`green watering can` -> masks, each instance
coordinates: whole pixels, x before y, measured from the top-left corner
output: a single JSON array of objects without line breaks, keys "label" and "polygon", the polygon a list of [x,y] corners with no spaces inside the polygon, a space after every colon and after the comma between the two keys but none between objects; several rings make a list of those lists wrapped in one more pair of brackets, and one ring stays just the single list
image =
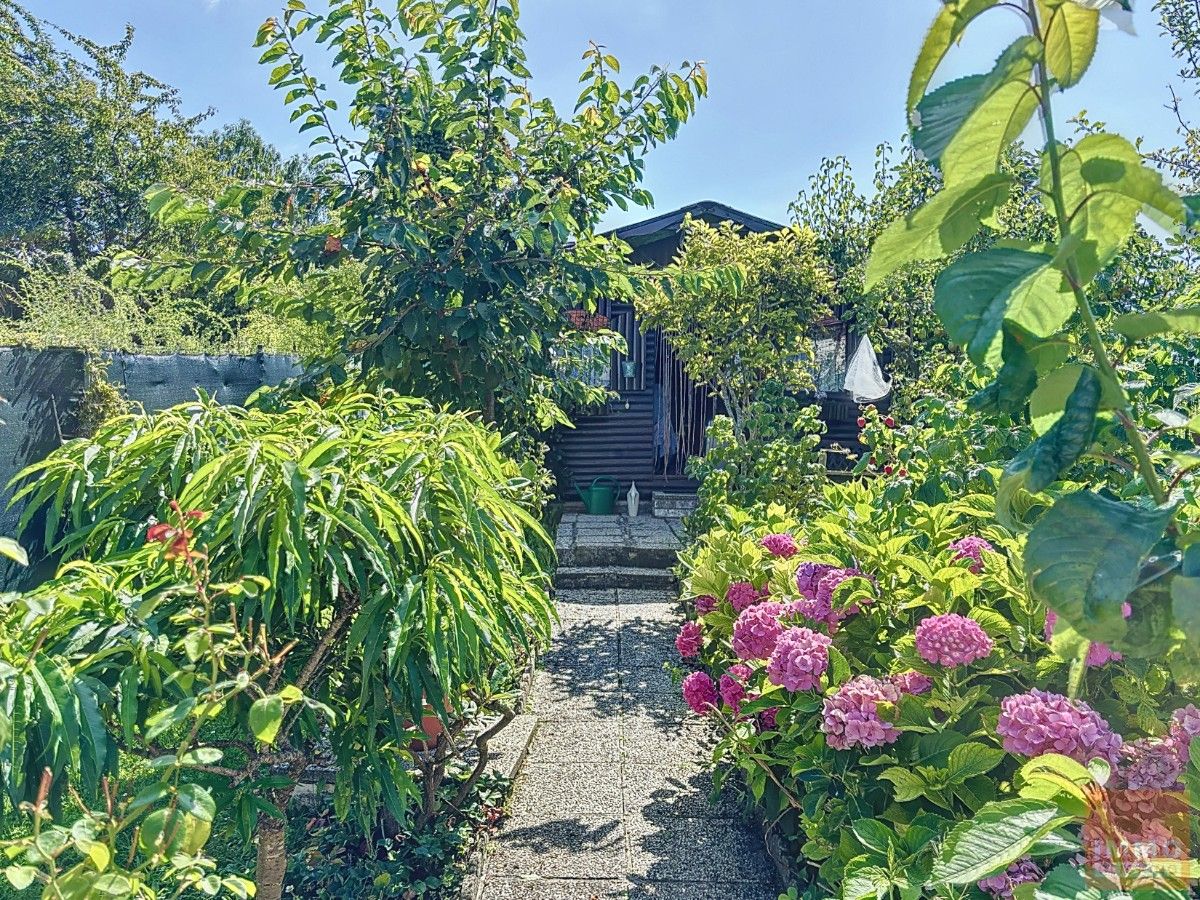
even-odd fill
[{"label": "green watering can", "polygon": [[613,513],[614,504],[618,491],[618,482],[613,476],[599,476],[586,488],[582,487],[577,480],[573,484],[589,515],[609,515]]}]

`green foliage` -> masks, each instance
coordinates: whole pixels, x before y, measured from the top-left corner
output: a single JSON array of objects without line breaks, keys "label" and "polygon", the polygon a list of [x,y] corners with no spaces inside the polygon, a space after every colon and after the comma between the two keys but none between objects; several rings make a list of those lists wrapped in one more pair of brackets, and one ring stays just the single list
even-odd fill
[{"label": "green foliage", "polygon": [[[535,430],[530,414],[555,398],[550,349],[563,331],[565,309],[593,306],[598,297],[630,298],[634,292],[622,245],[595,234],[598,222],[609,206],[648,205],[651,197],[640,187],[643,153],[675,135],[707,88],[703,66],[685,63],[678,71],[656,67],[621,87],[618,61],[598,44],[584,52],[583,90],[569,118],[529,92],[524,41],[514,3],[405,0],[389,10],[375,3],[334,2],[322,13],[293,2],[257,34],[270,84],[282,92],[300,131],[314,133],[313,180],[284,188],[238,187],[209,202],[188,199],[164,187],[150,195],[150,209],[162,223],[194,224],[205,238],[226,235],[233,245],[219,254],[160,259],[148,276],[153,285],[184,275],[199,284],[255,290],[266,282],[308,280],[318,271],[357,262],[361,305],[346,325],[339,350],[312,373],[341,381],[359,367],[369,381]],[[331,56],[336,77],[353,89],[343,132],[333,126],[336,105],[303,56],[311,42]],[[306,221],[301,213],[315,200],[323,211],[319,225]],[[246,220],[247,210],[266,213],[263,221]]]},{"label": "green foliage", "polygon": [[126,71],[125,64],[132,40],[131,30],[115,45],[105,46],[46,24],[11,0],[0,6],[0,106],[6,113],[0,141],[0,242],[47,250],[66,250],[79,263],[110,247],[144,242],[149,224],[142,194],[150,183],[169,180],[195,187],[204,176],[204,154],[191,138],[204,116],[184,117],[176,90],[143,73]]},{"label": "green foliage", "polygon": [[[1091,286],[1137,235],[1136,218],[1143,210],[1164,224],[1184,222],[1185,204],[1142,159],[1136,148],[1122,137],[1092,128],[1072,145],[1056,139],[1050,91],[1069,87],[1080,79],[1094,55],[1099,17],[1094,4],[1081,6],[1073,0],[1047,0],[1025,5],[1027,33],[1016,39],[989,81],[995,81],[1001,69],[1022,88],[981,119],[976,115],[1003,91],[938,106],[946,116],[937,126],[953,136],[945,147],[987,145],[997,133],[1005,144],[1017,135],[995,131],[995,122],[1028,118],[1027,97],[1037,97],[1037,113],[1048,137],[1038,182],[1054,220],[1051,241],[972,252],[951,264],[937,281],[943,295],[934,303],[952,338],[965,345],[973,360],[1000,373],[992,396],[1011,410],[1027,404],[1041,436],[1008,466],[999,489],[1001,520],[1020,526],[1010,504],[1025,492],[1037,493],[1068,474],[1086,454],[1101,455],[1137,472],[1120,502],[1096,497],[1089,507],[1089,528],[1065,529],[1073,516],[1048,512],[1033,531],[1027,553],[1032,588],[1083,635],[1104,632],[1116,640],[1124,624],[1111,616],[1126,600],[1138,607],[1133,590],[1153,591],[1155,578],[1169,577],[1170,565],[1149,576],[1142,572],[1143,560],[1158,543],[1172,515],[1167,488],[1136,406],[1115,367],[1116,350],[1106,343],[1092,299],[1106,285]],[[944,186],[926,205],[882,234],[874,247],[870,271],[878,277],[909,261],[948,256],[959,246],[963,235],[992,225],[985,186],[1009,181],[991,153],[938,158]],[[1161,332],[1191,331],[1188,309],[1146,312],[1134,305],[1113,324],[1131,342]],[[1096,535],[1115,535],[1143,516],[1147,530],[1125,554],[1094,553]],[[945,8],[916,67],[918,82],[927,83],[944,51],[939,35],[952,8]],[[1032,561],[1041,557],[1073,560],[1071,578],[1039,578]],[[1058,366],[1031,365],[1030,354],[1052,346]],[[1091,596],[1087,585],[1108,581],[1103,604]],[[1143,511],[1127,502],[1139,495],[1162,511]],[[1104,410],[1114,411],[1116,427],[1106,427]],[[936,97],[938,90],[924,100],[910,98],[910,109]],[[1170,634],[1170,620],[1156,620]],[[1093,522],[1090,513],[1107,513]]]},{"label": "green foliage", "polygon": [[725,505],[729,503],[748,510],[765,510],[767,503],[786,502],[790,508],[805,509],[819,495],[826,479],[825,461],[820,451],[820,440],[825,428],[818,405],[802,407],[776,382],[767,382],[759,387],[759,396],[746,410],[746,432],[740,432],[728,416],[716,416],[708,428],[706,453],[689,461],[689,474],[700,481],[697,508],[686,517],[685,524],[689,533],[697,537],[715,526]]},{"label": "green foliage", "polygon": [[706,282],[671,292],[652,292],[638,298],[638,309],[647,325],[664,329],[691,379],[711,385],[740,433],[753,433],[751,407],[762,395],[768,382],[796,392],[811,389],[814,355],[811,337],[818,322],[830,316],[835,286],[818,255],[815,235],[809,230],[797,227],[775,233],[744,233],[729,221],[716,226],[688,217],[684,223],[684,243],[675,264],[683,270],[703,270],[735,264],[743,273],[740,282],[721,290]]},{"label": "green foliage", "polygon": [[[434,411],[421,400],[343,391],[320,400],[282,404],[274,411],[223,407],[205,399],[151,416],[126,416],[107,423],[89,440],[71,442],[24,473],[17,495],[28,502],[23,527],[41,510],[46,513],[47,545],[64,554],[122,561],[148,541],[162,548],[163,566],[191,564],[187,543],[195,540],[213,577],[223,583],[252,577],[254,588],[235,591],[216,617],[220,625],[270,649],[269,685],[293,685],[300,694],[272,687],[264,696],[226,704],[221,717],[246,723],[256,740],[236,744],[242,764],[225,771],[222,804],[235,809],[244,833],[258,832],[260,863],[285,853],[275,810],[285,809],[297,778],[326,752],[337,762],[336,801],[339,816],[354,813],[367,828],[382,806],[398,821],[422,829],[437,811],[418,783],[436,782],[445,763],[474,746],[481,763],[462,790],[464,797],[482,772],[488,738],[511,719],[496,673],[548,636],[552,610],[538,548],[550,546],[530,507],[532,487],[504,452],[502,436],[461,414]],[[105,735],[125,748],[155,753],[157,737],[194,715],[195,703],[179,680],[179,656],[155,650],[153,634],[181,640],[176,622],[187,600],[158,584],[122,576],[109,594],[135,593],[145,601],[130,611],[99,601],[78,619],[62,622],[53,615],[10,639],[13,653],[45,627],[64,648],[53,659],[104,685],[96,694]],[[417,777],[410,745],[425,715],[441,717],[447,730],[437,766]],[[55,771],[72,770],[78,728],[64,717],[51,746]],[[179,525],[146,525],[168,501],[190,513]],[[499,723],[467,737],[466,726],[495,712]],[[14,767],[8,787],[19,797],[30,789]],[[182,647],[192,665],[208,652],[202,644]],[[124,622],[123,628],[96,631],[98,622]],[[85,622],[87,640],[71,636]]]}]

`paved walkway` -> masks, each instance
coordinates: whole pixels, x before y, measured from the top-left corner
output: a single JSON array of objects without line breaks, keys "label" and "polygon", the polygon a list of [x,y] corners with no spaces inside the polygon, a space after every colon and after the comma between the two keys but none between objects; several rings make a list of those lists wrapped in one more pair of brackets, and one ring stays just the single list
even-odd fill
[{"label": "paved walkway", "polygon": [[[707,728],[688,713],[662,664],[678,658],[672,643],[681,619],[672,590],[609,587],[560,589],[558,602],[562,623],[534,681],[534,708],[539,724],[512,800],[511,815],[489,852],[483,897],[491,900],[776,900],[772,871],[759,831],[741,821],[736,803],[729,799],[710,805],[712,783],[704,764],[708,743]],[[597,523],[594,517],[574,516],[565,521],[573,542],[587,543],[593,531],[602,545],[620,528],[627,534],[646,531],[652,545],[678,539],[662,521],[643,517],[631,526],[615,517]],[[620,581],[629,581],[629,568],[623,568]]]}]

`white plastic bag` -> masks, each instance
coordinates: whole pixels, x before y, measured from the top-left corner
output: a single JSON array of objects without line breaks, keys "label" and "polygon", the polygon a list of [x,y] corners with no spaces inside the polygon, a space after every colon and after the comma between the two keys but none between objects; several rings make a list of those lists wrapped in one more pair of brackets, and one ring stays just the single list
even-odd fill
[{"label": "white plastic bag", "polygon": [[891,382],[885,379],[869,337],[864,335],[848,364],[844,388],[852,394],[856,402],[864,403],[879,401],[891,392]]}]

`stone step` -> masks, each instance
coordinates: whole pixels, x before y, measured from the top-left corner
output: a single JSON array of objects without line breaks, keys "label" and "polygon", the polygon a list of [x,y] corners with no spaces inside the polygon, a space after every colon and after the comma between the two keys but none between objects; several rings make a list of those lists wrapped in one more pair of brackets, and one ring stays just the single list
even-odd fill
[{"label": "stone step", "polygon": [[559,566],[569,568],[585,567],[592,568],[610,567],[660,569],[668,569],[677,563],[677,546],[630,546],[622,544],[600,543],[586,543],[581,541],[572,546],[559,550]]},{"label": "stone step", "polygon": [[560,589],[585,588],[612,588],[673,590],[677,585],[676,577],[669,569],[652,567],[612,566],[559,566],[555,576],[555,586]]},{"label": "stone step", "polygon": [[653,516],[660,518],[676,519],[681,518],[694,511],[698,502],[698,497],[694,494],[671,493],[656,491],[653,496],[652,505]]}]

